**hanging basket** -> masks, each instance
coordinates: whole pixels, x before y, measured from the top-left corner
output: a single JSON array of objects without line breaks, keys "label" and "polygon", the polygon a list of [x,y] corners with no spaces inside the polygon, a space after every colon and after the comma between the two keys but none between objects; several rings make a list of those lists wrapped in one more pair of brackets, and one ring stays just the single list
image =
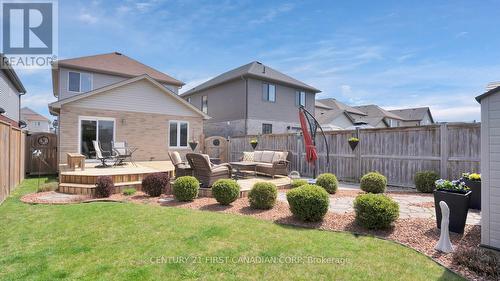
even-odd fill
[{"label": "hanging basket", "polygon": [[348,142],[352,150],[354,151],[357,146],[359,142],[359,140],[357,141],[353,140],[349,140]]},{"label": "hanging basket", "polygon": [[190,142],[189,141],[189,145],[193,152],[194,152],[198,144],[198,142],[194,141]]},{"label": "hanging basket", "polygon": [[250,144],[254,150],[255,150],[258,144],[258,142],[251,142]]}]

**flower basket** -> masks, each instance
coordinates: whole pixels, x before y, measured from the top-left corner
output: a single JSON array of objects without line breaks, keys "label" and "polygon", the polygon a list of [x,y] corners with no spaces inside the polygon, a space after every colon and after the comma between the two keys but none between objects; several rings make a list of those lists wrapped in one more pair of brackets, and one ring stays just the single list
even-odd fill
[{"label": "flower basket", "polygon": [[258,141],[256,139],[252,139],[250,142],[251,147],[255,150],[258,144]]},{"label": "flower basket", "polygon": [[194,152],[198,144],[198,142],[196,141],[193,141],[189,142],[189,145],[193,152]]},{"label": "flower basket", "polygon": [[351,138],[348,140],[349,146],[350,144],[351,150],[353,150],[354,151],[357,146],[359,142],[359,139],[357,138],[353,138],[355,137]]}]

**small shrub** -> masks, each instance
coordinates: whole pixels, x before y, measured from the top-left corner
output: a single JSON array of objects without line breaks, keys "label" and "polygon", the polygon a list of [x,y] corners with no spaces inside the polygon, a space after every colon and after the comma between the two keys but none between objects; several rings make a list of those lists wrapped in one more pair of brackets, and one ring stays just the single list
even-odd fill
[{"label": "small shrub", "polygon": [[190,176],[184,176],[176,179],[173,185],[172,192],[175,198],[180,201],[193,201],[198,195],[199,188],[200,184],[198,180],[194,177]]},{"label": "small shrub", "polygon": [[308,184],[308,181],[304,179],[294,179],[291,184],[292,188],[295,188]]},{"label": "small shrub", "polygon": [[439,180],[439,176],[436,172],[432,171],[422,171],[424,172],[420,172],[416,173],[415,178],[415,184],[417,191],[425,193],[432,193],[435,188],[435,181]]},{"label": "small shrub", "polygon": [[336,193],[338,186],[338,182],[337,177],[333,174],[329,173],[325,173],[320,175],[319,175],[316,180],[316,185],[323,187],[328,193],[332,194]]},{"label": "small shrub", "polygon": [[387,182],[387,178],[383,175],[377,172],[371,172],[366,174],[361,178],[360,185],[361,190],[371,193],[384,193],[386,190]]},{"label": "small shrub", "polygon": [[159,173],[154,173],[147,176],[143,179],[142,184],[142,190],[147,194],[152,197],[157,197],[161,195],[162,194],[169,183],[169,176],[165,173],[157,172]]},{"label": "small shrub", "polygon": [[136,193],[136,189],[134,188],[126,188],[128,189],[124,189],[122,193],[127,196],[128,196],[132,195]]},{"label": "small shrub", "polygon": [[275,184],[267,182],[259,182],[254,185],[249,193],[248,197],[249,197],[250,206],[255,209],[271,209],[275,205],[277,197],[277,188]]},{"label": "small shrub", "polygon": [[381,229],[388,228],[399,216],[399,204],[389,197],[383,194],[361,194],[363,195],[358,195],[354,201],[354,206],[356,217],[356,221],[368,229]]},{"label": "small shrub", "polygon": [[479,274],[488,276],[495,280],[500,277],[500,261],[496,255],[491,251],[481,248],[477,247],[467,248],[463,247],[459,247],[453,254],[452,258],[455,263],[462,265]]},{"label": "small shrub", "polygon": [[58,182],[48,182],[50,183],[45,183],[41,185],[41,186],[37,188],[37,192],[45,192],[54,191],[58,189]]},{"label": "small shrub", "polygon": [[321,187],[316,185],[310,185],[308,184],[292,190],[287,193],[287,200],[289,204],[291,212],[298,218],[303,221],[321,221],[326,214],[328,210],[329,202],[329,196],[327,192]]},{"label": "small shrub", "polygon": [[103,198],[108,197],[112,194],[113,194],[115,189],[112,177],[108,176],[98,176],[97,181],[95,189],[95,197],[99,198]]},{"label": "small shrub", "polygon": [[240,188],[239,184],[235,181],[230,179],[219,179],[213,184],[212,189],[212,194],[217,201],[222,205],[228,205],[235,201],[239,196]]}]

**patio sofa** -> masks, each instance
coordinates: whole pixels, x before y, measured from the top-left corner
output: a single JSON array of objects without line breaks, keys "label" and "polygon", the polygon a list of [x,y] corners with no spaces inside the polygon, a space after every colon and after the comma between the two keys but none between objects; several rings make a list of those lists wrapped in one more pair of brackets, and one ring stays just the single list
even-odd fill
[{"label": "patio sofa", "polygon": [[279,151],[265,150],[263,151],[243,152],[243,156],[240,161],[247,162],[253,162],[257,164],[256,169],[256,173],[264,174],[270,176],[274,178],[277,174],[278,175],[288,176],[288,170],[292,155],[292,154],[287,151]]},{"label": "patio sofa", "polygon": [[193,176],[200,181],[202,188],[211,187],[216,180],[220,179],[230,179],[232,175],[232,169],[229,164],[225,163],[219,165],[215,165],[211,163],[208,155],[205,154],[189,153],[185,155],[189,164],[193,171]]}]

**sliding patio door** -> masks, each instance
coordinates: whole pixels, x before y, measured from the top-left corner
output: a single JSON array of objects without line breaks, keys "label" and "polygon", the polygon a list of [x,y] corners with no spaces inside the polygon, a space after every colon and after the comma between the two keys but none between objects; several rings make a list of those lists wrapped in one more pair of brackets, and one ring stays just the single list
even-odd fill
[{"label": "sliding patio door", "polygon": [[87,159],[95,159],[95,150],[93,145],[93,141],[98,140],[103,151],[111,151],[115,133],[115,123],[114,119],[102,118],[84,117],[86,118],[80,118],[80,153],[86,156]]}]

